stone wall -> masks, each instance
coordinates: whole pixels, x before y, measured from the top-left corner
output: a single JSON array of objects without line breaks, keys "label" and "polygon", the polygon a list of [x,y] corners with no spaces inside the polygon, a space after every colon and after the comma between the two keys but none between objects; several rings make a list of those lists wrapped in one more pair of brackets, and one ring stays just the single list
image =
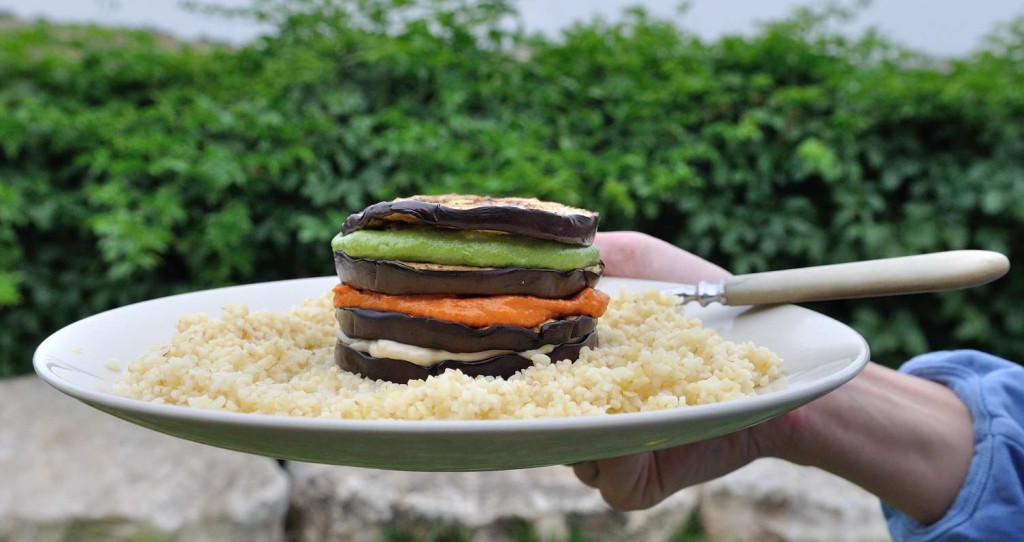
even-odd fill
[{"label": "stone wall", "polygon": [[580,484],[567,467],[474,473],[409,473],[298,463],[282,465],[275,460],[199,445],[143,429],[81,405],[32,376],[0,381],[0,541],[121,541],[372,541],[394,539],[400,534],[427,539],[446,533],[474,541],[529,540],[669,540],[697,517],[710,540],[796,540],[861,541],[889,539],[876,498],[826,472],[766,459],[709,484],[683,491],[648,511],[624,513],[608,509],[596,491]]}]

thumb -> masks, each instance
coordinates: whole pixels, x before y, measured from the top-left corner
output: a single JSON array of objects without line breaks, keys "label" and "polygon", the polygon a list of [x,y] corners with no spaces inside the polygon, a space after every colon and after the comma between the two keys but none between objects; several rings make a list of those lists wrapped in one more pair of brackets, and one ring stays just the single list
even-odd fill
[{"label": "thumb", "polygon": [[599,232],[595,240],[605,264],[605,275],[612,276],[686,283],[693,283],[703,280],[715,280],[728,277],[729,273],[720,267],[664,241],[643,233],[625,231],[627,232]]}]

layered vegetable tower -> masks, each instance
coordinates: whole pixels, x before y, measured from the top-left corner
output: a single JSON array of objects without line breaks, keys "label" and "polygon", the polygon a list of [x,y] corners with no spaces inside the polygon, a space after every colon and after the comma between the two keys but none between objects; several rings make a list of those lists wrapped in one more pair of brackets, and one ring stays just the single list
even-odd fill
[{"label": "layered vegetable tower", "polygon": [[332,245],[340,283],[334,290],[334,304],[340,328],[335,361],[342,369],[371,378],[403,383],[456,368],[469,375],[507,377],[531,365],[538,356],[546,355],[553,361],[576,360],[582,348],[597,346],[596,320],[604,313],[610,298],[594,288],[603,270],[598,249],[592,245],[599,221],[598,213],[534,199],[447,195],[404,198],[375,204],[347,218]]}]

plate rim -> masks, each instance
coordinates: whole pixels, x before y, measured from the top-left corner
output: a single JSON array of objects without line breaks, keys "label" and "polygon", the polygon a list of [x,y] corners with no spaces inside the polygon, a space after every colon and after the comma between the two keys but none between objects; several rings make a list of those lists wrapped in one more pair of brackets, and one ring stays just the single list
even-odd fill
[{"label": "plate rim", "polygon": [[[861,372],[870,360],[870,349],[864,337],[850,326],[827,315],[796,305],[776,305],[794,309],[827,319],[853,332],[860,347],[858,355],[833,375],[796,388],[788,387],[763,394],[709,404],[691,405],[652,411],[567,417],[485,420],[412,420],[309,417],[223,411],[178,405],[158,404],[91,389],[70,382],[60,377],[51,368],[52,360],[67,363],[49,352],[53,345],[78,326],[114,312],[184,296],[263,286],[326,280],[332,276],[321,276],[260,282],[191,291],[142,301],[106,310],[74,322],[54,332],[41,342],[33,353],[33,367],[38,377],[57,390],[94,408],[98,405],[124,413],[185,422],[213,423],[237,426],[257,426],[275,429],[297,429],[329,432],[342,431],[356,433],[394,432],[411,433],[466,433],[521,431],[549,432],[640,425],[656,425],[729,416],[766,409],[794,401],[809,402],[844,385]],[[662,284],[668,286],[682,286],[678,283],[619,277],[607,277],[619,280]],[[732,307],[747,310],[751,307]]]}]

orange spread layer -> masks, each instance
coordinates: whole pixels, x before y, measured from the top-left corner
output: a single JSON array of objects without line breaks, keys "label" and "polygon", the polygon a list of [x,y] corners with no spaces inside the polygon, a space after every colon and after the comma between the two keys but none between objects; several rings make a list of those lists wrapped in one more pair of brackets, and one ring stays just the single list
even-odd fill
[{"label": "orange spread layer", "polygon": [[550,299],[527,296],[516,296],[510,295],[471,297],[452,297],[440,295],[387,295],[365,290],[358,290],[343,283],[334,288],[334,307],[339,308],[360,308],[370,310],[393,312],[459,323],[474,327],[484,327],[492,325],[508,325],[534,328],[548,320],[573,315],[586,315],[597,318],[603,315],[609,302],[609,295],[589,287],[569,299]]}]

